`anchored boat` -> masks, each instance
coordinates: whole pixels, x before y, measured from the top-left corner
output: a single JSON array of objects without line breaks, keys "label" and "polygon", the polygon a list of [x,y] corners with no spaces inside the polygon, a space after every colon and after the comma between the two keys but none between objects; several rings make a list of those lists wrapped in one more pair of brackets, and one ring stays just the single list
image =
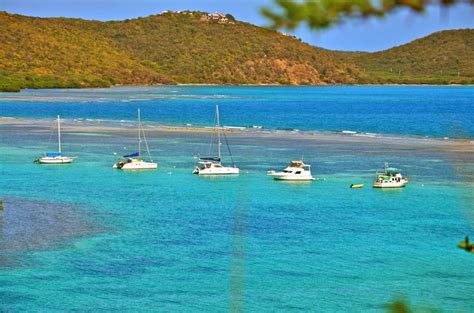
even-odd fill
[{"label": "anchored boat", "polygon": [[[150,153],[144,130],[141,123],[140,109],[138,109],[138,151],[133,153],[122,156],[126,159],[119,159],[112,167],[116,169],[127,170],[144,170],[157,169],[158,167],[157,163],[153,162]],[[141,158],[141,146],[142,138],[143,138],[149,159],[147,162]]]},{"label": "anchored boat", "polygon": [[266,175],[272,176],[275,180],[298,181],[311,181],[315,180],[311,173],[311,166],[303,163],[303,161],[291,161],[287,167],[282,171],[278,172],[274,171],[268,171]]},{"label": "anchored boat", "polygon": [[400,188],[405,186],[409,182],[408,178],[403,177],[399,169],[391,167],[389,167],[389,163],[385,162],[383,171],[376,173],[376,178],[373,184],[373,188]]},{"label": "anchored boat", "polygon": [[[214,130],[217,135],[217,156],[204,157],[200,157],[197,166],[193,169],[193,173],[199,175],[234,175],[239,174],[239,169],[235,166],[228,142],[225,133],[221,133],[222,128],[220,122],[219,108],[216,104],[216,116],[215,118],[216,122]],[[232,162],[232,166],[224,166],[221,161],[221,136],[223,136]],[[211,147],[212,149],[212,142]]]},{"label": "anchored boat", "polygon": [[51,164],[55,165],[60,164],[68,164],[73,162],[75,158],[73,157],[63,156],[62,154],[61,139],[61,126],[60,117],[58,114],[57,119],[57,125],[58,147],[58,152],[49,152],[45,154],[47,155],[40,157],[39,157],[33,162],[40,164]]}]

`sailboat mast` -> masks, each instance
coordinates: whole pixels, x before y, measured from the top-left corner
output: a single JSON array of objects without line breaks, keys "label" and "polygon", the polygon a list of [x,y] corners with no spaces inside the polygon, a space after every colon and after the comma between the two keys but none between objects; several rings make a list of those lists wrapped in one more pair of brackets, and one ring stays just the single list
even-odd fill
[{"label": "sailboat mast", "polygon": [[61,134],[60,121],[60,117],[58,114],[57,119],[58,135],[58,152],[61,153]]},{"label": "sailboat mast", "polygon": [[218,140],[217,147],[218,157],[220,161],[221,155],[221,141],[220,128],[220,124],[219,109],[217,104],[216,107],[216,124]]},{"label": "sailboat mast", "polygon": [[140,158],[141,156],[141,124],[140,109],[138,109],[138,152]]}]

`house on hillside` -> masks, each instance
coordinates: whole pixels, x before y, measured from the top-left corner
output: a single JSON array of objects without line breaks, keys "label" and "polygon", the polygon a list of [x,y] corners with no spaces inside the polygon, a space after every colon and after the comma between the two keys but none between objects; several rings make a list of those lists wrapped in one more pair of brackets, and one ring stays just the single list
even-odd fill
[{"label": "house on hillside", "polygon": [[232,19],[230,19],[225,15],[219,12],[217,12],[213,14],[207,14],[207,21],[216,23],[221,24],[235,24],[235,21]]}]

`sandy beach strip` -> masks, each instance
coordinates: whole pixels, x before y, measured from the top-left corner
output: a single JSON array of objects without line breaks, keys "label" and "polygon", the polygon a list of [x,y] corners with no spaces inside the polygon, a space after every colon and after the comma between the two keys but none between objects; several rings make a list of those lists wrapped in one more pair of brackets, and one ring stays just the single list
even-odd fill
[{"label": "sandy beach strip", "polygon": [[[474,138],[463,139],[441,138],[431,138],[408,136],[396,136],[375,134],[353,133],[310,132],[291,130],[273,130],[238,127],[222,128],[222,131],[240,137],[282,140],[316,140],[322,143],[328,143],[372,145],[382,146],[386,145],[395,148],[407,149],[411,148],[419,150],[452,152],[459,153],[474,153]],[[115,134],[135,134],[136,123],[132,121],[120,121],[77,119],[64,119],[62,125],[62,131],[74,133]],[[18,130],[36,132],[51,131],[54,119],[34,119],[22,118],[0,117],[0,127],[6,130]],[[157,123],[148,123],[143,126],[149,136],[161,133],[175,133],[180,136],[209,133],[214,131],[213,127],[179,126],[162,125]]]}]

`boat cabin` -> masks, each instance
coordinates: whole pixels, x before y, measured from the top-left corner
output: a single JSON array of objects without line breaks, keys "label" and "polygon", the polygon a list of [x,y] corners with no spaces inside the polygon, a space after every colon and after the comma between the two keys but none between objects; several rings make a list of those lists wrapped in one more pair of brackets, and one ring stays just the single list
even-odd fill
[{"label": "boat cabin", "polygon": [[311,166],[309,165],[304,164],[302,161],[291,161],[288,166],[283,172],[286,173],[300,174],[305,171],[310,171]]},{"label": "boat cabin", "polygon": [[199,159],[199,161],[197,167],[202,170],[208,168],[206,169],[215,168],[222,168],[221,159],[217,157],[203,157]]},{"label": "boat cabin", "polygon": [[386,168],[383,173],[379,173],[378,172],[376,181],[381,183],[384,182],[394,182],[398,183],[402,181],[404,179],[403,178],[399,169],[393,168]]}]

